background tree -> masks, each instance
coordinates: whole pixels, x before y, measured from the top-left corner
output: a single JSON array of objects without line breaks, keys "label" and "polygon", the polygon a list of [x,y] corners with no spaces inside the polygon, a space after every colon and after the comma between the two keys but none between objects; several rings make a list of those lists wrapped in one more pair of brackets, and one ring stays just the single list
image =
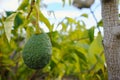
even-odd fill
[{"label": "background tree", "polygon": [[120,59],[119,61],[120,55],[120,33],[119,22],[118,17],[119,19],[118,12],[118,5],[119,1],[118,3],[119,0],[102,0],[102,13],[104,28],[104,42],[103,40],[104,44],[105,56],[106,58],[107,66],[109,78],[109,80],[120,80]]}]

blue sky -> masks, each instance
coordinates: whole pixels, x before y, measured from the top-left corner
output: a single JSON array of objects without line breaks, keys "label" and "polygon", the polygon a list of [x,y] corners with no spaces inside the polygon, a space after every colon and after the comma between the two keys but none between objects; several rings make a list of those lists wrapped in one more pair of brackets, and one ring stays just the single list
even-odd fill
[{"label": "blue sky", "polygon": [[[91,14],[89,9],[84,9],[80,10],[74,7],[75,6],[71,6],[66,2],[67,3],[63,8],[62,4],[62,1],[60,0],[43,0],[43,4],[44,2],[47,6],[47,8],[42,9],[42,11],[47,18],[48,16],[48,19],[50,19],[51,23],[55,23],[54,22],[56,23],[60,21],[61,20],[66,17],[70,17],[75,18],[80,16],[81,14],[86,13],[90,16],[89,17],[88,19],[84,19],[84,20],[86,23],[88,28],[94,25],[96,25],[95,21]],[[18,5],[19,5],[18,0],[0,0],[0,12],[7,11],[9,11],[13,10],[13,11],[17,9]],[[92,5],[91,9],[93,10],[98,21],[101,19],[101,8],[100,3],[99,1],[101,0],[96,0],[94,4]],[[53,11],[56,17],[56,20],[53,15],[48,15],[48,13],[49,11]],[[65,0],[67,1],[69,0]]]},{"label": "blue sky", "polygon": [[[48,17],[50,21],[56,24],[61,21],[66,17],[70,17],[74,18],[78,17],[79,21],[80,19],[84,20],[84,21],[86,24],[87,28],[89,28],[96,25],[96,23],[92,15],[93,14],[91,14],[89,9],[82,9],[80,10],[71,5],[71,6],[68,4],[67,3],[64,7],[62,6],[63,4],[61,0],[44,0],[44,3],[47,4],[48,7],[45,9],[43,9],[43,13],[46,14],[46,17]],[[92,6],[91,9],[93,10],[98,21],[101,20],[101,7],[100,0],[95,0],[95,2]],[[46,10],[47,11],[53,11],[57,19],[55,19],[53,15],[49,16],[51,15],[47,15]],[[89,15],[88,19],[87,19],[80,17],[79,16],[84,13],[87,13]],[[95,32],[97,33],[98,32],[97,28]],[[60,27],[58,27],[58,29],[59,31]],[[101,30],[103,31],[102,27]],[[67,1],[69,0],[65,0]]]},{"label": "blue sky", "polygon": [[[92,15],[91,14],[89,9],[82,9],[80,10],[71,5],[71,6],[68,4],[66,4],[63,8],[62,3],[62,1],[60,0],[44,0],[44,4],[45,2],[48,6],[47,9],[43,10],[44,14],[46,10],[47,11],[54,11],[56,18],[57,16],[57,21],[54,19],[54,16],[46,16],[48,17],[52,20],[54,21],[52,22],[57,22],[58,21],[58,22],[63,19],[63,18],[67,16],[68,17],[70,17],[75,18],[80,16],[81,14],[86,13],[90,16],[89,17],[88,19],[84,19],[84,20],[86,23],[88,28],[89,28],[94,25],[96,25],[96,23]],[[101,20],[101,11],[100,0],[95,0],[95,2],[92,6],[91,9],[93,10],[98,21]],[[69,0],[65,0],[67,1]]]}]

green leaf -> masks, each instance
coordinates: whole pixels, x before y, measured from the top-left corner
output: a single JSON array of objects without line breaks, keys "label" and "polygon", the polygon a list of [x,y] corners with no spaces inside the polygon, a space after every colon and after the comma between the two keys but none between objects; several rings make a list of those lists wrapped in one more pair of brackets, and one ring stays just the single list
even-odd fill
[{"label": "green leaf", "polygon": [[98,34],[96,38],[95,40],[94,38],[94,40],[91,44],[88,51],[88,61],[90,65],[90,66],[94,65],[97,61],[95,56],[98,55],[100,55],[103,50],[102,39],[102,38],[101,34]]},{"label": "green leaf", "polygon": [[23,24],[25,19],[22,14],[20,14],[20,13],[16,15],[14,22],[14,27],[15,29],[19,27],[19,26]]},{"label": "green leaf", "polygon": [[45,24],[48,28],[51,32],[52,31],[52,27],[48,19],[43,15],[41,11],[39,11],[39,16],[40,22],[41,20],[44,24],[45,22]]},{"label": "green leaf", "polygon": [[102,80],[100,76],[101,75],[97,75],[95,76],[99,79],[97,80]]},{"label": "green leaf", "polygon": [[97,25],[102,27],[103,26],[103,22],[104,21],[100,20]]},{"label": "green leaf", "polygon": [[67,27],[65,23],[62,22],[61,24],[62,26],[62,31],[67,31]]},{"label": "green leaf", "polygon": [[12,62],[14,61],[10,59],[9,56],[5,55],[3,55],[2,58],[3,59],[5,60],[2,60],[2,64],[3,63],[5,67],[8,66],[15,66],[15,62]]},{"label": "green leaf", "polygon": [[29,4],[29,0],[22,0],[22,2],[20,6],[19,5],[18,10],[25,10],[25,9]]},{"label": "green leaf", "polygon": [[80,16],[87,18],[88,18],[88,14],[85,13]]},{"label": "green leaf", "polygon": [[73,1],[69,0],[69,5],[73,4],[72,3],[72,2]]},{"label": "green leaf", "polygon": [[72,18],[68,17],[66,17],[66,18],[70,24],[75,23],[73,24],[77,24],[76,20]]},{"label": "green leaf", "polygon": [[7,55],[10,51],[11,53],[11,48],[7,40],[5,35],[1,36],[3,37],[0,36],[0,53],[7,53]]},{"label": "green leaf", "polygon": [[5,12],[8,18],[8,16],[9,16],[14,12],[12,11],[7,11]]},{"label": "green leaf", "polygon": [[26,35],[26,41],[32,36],[34,32],[34,28],[31,26],[27,26]]},{"label": "green leaf", "polygon": [[61,48],[61,45],[54,41],[51,41],[53,47],[55,47],[59,49]]},{"label": "green leaf", "polygon": [[64,7],[65,5],[65,0],[62,0],[63,4]]},{"label": "green leaf", "polygon": [[6,18],[5,22],[4,23],[4,27],[6,36],[8,40],[9,43],[10,40],[11,32],[13,24],[14,24],[14,20],[16,16],[17,13],[14,13],[12,14]]},{"label": "green leaf", "polygon": [[51,60],[50,63],[50,69],[53,70],[56,65],[56,63],[55,62]]},{"label": "green leaf", "polygon": [[74,50],[78,57],[85,62],[87,62],[86,58],[84,54],[77,50]]},{"label": "green leaf", "polygon": [[96,58],[99,63],[104,64],[104,63],[100,55],[95,55]]},{"label": "green leaf", "polygon": [[91,43],[94,39],[94,27],[93,27],[89,29],[88,32],[89,38]]}]

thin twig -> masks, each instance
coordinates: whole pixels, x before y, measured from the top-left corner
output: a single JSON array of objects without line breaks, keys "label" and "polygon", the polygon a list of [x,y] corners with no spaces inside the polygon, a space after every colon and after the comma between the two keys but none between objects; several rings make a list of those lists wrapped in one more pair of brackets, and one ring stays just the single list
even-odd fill
[{"label": "thin twig", "polygon": [[36,70],[32,75],[30,79],[31,80],[35,80],[37,73],[38,75],[39,70]]},{"label": "thin twig", "polygon": [[94,13],[91,8],[89,8],[92,15],[96,23],[98,31],[101,33],[101,31],[99,27],[97,19]]},{"label": "thin twig", "polygon": [[32,0],[31,3],[30,10],[27,16],[27,20],[29,18],[32,12],[35,2],[35,0]]},{"label": "thin twig", "polygon": [[17,50],[14,50],[12,56],[11,54],[10,59],[13,59],[17,53]]}]

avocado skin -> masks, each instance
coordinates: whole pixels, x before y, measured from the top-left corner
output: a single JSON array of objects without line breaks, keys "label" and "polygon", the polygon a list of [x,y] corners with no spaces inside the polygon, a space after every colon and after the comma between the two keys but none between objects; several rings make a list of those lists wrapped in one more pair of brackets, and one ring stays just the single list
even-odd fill
[{"label": "avocado skin", "polygon": [[52,45],[49,37],[46,33],[42,33],[40,34],[36,34],[32,35],[30,39],[28,40],[23,49],[22,55],[24,62],[29,68],[36,69],[41,69],[45,67],[49,62],[51,57],[52,49]]}]

